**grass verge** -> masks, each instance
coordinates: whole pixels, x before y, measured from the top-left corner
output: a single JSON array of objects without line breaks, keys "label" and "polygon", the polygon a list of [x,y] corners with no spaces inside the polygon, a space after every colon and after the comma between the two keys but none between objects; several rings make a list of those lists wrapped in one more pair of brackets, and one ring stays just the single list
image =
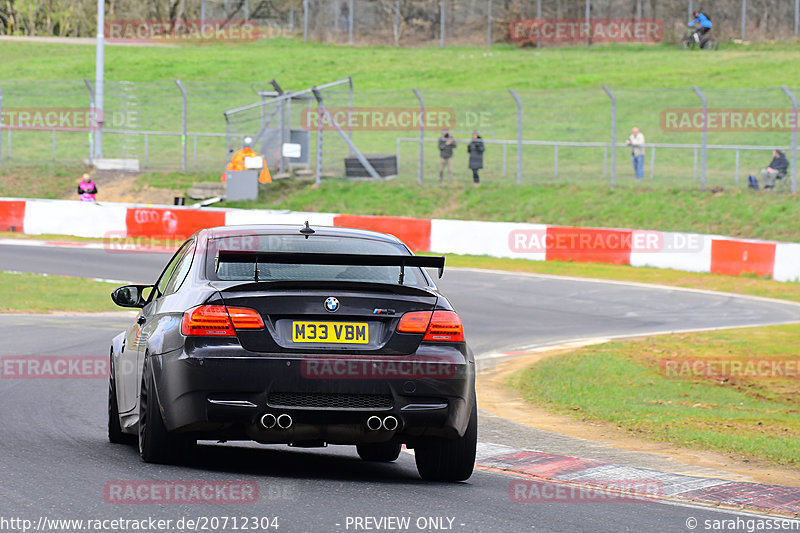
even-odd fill
[{"label": "grass verge", "polygon": [[519,185],[498,182],[483,184],[477,188],[472,185],[420,186],[389,182],[382,183],[338,180],[325,180],[318,188],[307,181],[286,181],[272,184],[263,198],[256,202],[239,202],[225,204],[233,207],[283,209],[347,213],[352,214],[538,223],[592,227],[614,227],[702,233],[786,241],[800,241],[800,229],[795,222],[800,218],[800,205],[795,194],[756,194],[743,190],[694,191],[677,189],[657,189],[644,186],[611,188],[598,184],[563,184]]},{"label": "grass verge", "polygon": [[121,310],[110,300],[110,294],[117,284],[74,278],[27,273],[18,273],[0,272],[0,312],[19,312],[42,313],[58,311],[73,311],[92,312]]},{"label": "grass verge", "polygon": [[[800,331],[800,324],[661,336],[584,348],[565,355],[551,357],[513,375],[508,384],[519,391],[527,400],[557,412],[586,421],[604,421],[615,425],[639,438],[672,443],[684,447],[733,453],[795,467],[800,459],[800,410],[797,356],[794,347]],[[720,365],[710,372],[685,370],[702,366],[680,366],[691,360],[738,362],[747,370],[747,362],[757,360],[779,361],[787,369],[794,368],[794,376],[770,376],[772,365],[764,375],[722,371]],[[676,361],[677,371],[668,373],[666,360]]]}]

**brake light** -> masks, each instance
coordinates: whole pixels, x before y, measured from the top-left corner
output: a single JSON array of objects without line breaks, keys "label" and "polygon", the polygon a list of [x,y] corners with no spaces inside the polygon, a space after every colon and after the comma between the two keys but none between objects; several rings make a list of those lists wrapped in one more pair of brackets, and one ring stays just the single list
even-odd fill
[{"label": "brake light", "polygon": [[260,329],[264,327],[263,321],[259,313],[253,309],[233,307],[227,307],[227,310],[235,329]]},{"label": "brake light", "polygon": [[443,342],[464,342],[463,326],[460,318],[454,311],[440,311],[424,312],[412,312],[404,314],[397,328],[397,332],[408,333],[426,333],[422,341]]},{"label": "brake light", "polygon": [[203,305],[189,310],[184,313],[181,330],[182,334],[188,336],[235,336],[235,329],[260,329],[264,327],[263,321],[257,311],[246,308],[228,307],[220,305]]},{"label": "brake light", "polygon": [[410,312],[403,315],[397,328],[397,332],[408,333],[423,333],[427,331],[428,324],[430,323],[432,312],[426,311],[421,311],[417,312]]},{"label": "brake light", "polygon": [[434,311],[431,321],[428,327],[423,341],[461,342],[464,342],[463,326],[460,318],[454,311]]}]

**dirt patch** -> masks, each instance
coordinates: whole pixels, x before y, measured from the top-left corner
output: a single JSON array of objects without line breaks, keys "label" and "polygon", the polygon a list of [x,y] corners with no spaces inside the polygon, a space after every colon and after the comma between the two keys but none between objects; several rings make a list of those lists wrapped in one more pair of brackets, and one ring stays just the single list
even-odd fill
[{"label": "dirt patch", "polygon": [[570,349],[557,349],[552,351],[522,356],[500,364],[490,370],[479,373],[477,380],[477,394],[480,407],[502,417],[536,428],[588,440],[607,443],[619,449],[664,455],[684,464],[732,472],[751,477],[755,482],[799,487],[800,483],[800,471],[773,465],[761,460],[751,459],[736,455],[680,448],[669,443],[644,441],[633,437],[625,431],[612,424],[598,421],[584,422],[562,415],[555,414],[527,402],[515,391],[505,385],[506,379],[515,372],[551,356],[567,353]]},{"label": "dirt patch", "polygon": [[137,180],[139,174],[127,172],[107,171],[96,171],[93,175],[98,188],[97,202],[112,202],[158,204],[173,205],[175,197],[184,196],[184,191],[172,189],[155,188],[140,184]]}]

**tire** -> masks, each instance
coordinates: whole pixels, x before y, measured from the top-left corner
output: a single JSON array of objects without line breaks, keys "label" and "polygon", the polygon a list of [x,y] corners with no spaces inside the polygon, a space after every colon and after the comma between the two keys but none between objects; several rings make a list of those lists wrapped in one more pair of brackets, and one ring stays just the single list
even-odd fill
[{"label": "tire", "polygon": [[123,433],[121,429],[116,390],[113,367],[112,366],[109,377],[108,400],[108,438],[111,443],[118,444],[133,444],[137,441],[134,435]]},{"label": "tire", "polygon": [[196,442],[186,436],[171,434],[166,428],[158,406],[158,402],[155,393],[154,379],[152,374],[148,375],[146,363],[142,377],[142,384],[140,392],[139,433],[138,443],[140,456],[145,462],[160,464],[174,464],[179,457],[182,461],[188,459],[190,450]]},{"label": "tire", "polygon": [[456,439],[430,439],[415,446],[415,458],[418,471],[423,480],[430,481],[464,481],[472,475],[475,461],[477,440],[477,405],[473,395],[473,405],[468,425],[464,435]]},{"label": "tire", "polygon": [[364,461],[379,462],[393,462],[398,458],[401,452],[401,444],[389,442],[389,443],[368,444],[362,445],[357,445],[357,453]]}]

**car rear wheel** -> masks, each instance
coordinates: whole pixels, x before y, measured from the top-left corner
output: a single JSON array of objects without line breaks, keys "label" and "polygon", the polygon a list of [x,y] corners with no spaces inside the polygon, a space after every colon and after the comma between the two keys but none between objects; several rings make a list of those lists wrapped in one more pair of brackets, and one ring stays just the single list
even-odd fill
[{"label": "car rear wheel", "polygon": [[183,435],[176,435],[168,432],[162,418],[155,393],[155,388],[152,374],[148,376],[146,367],[143,372],[140,395],[139,434],[139,450],[141,458],[147,463],[169,464],[174,463],[179,458],[184,460],[188,458],[188,453],[196,442]]},{"label": "car rear wheel", "polygon": [[455,439],[432,438],[418,444],[415,448],[415,458],[418,471],[422,479],[430,481],[462,481],[468,479],[472,474],[475,462],[477,439],[477,404],[473,396],[473,405],[467,429],[463,436]]},{"label": "car rear wheel", "polygon": [[111,443],[120,444],[131,444],[135,443],[135,436],[123,433],[121,427],[117,399],[113,367],[112,366],[109,378],[108,399],[108,438]]},{"label": "car rear wheel", "polygon": [[364,461],[379,462],[390,462],[394,461],[398,458],[401,451],[401,443],[384,443],[357,445],[357,453]]}]

